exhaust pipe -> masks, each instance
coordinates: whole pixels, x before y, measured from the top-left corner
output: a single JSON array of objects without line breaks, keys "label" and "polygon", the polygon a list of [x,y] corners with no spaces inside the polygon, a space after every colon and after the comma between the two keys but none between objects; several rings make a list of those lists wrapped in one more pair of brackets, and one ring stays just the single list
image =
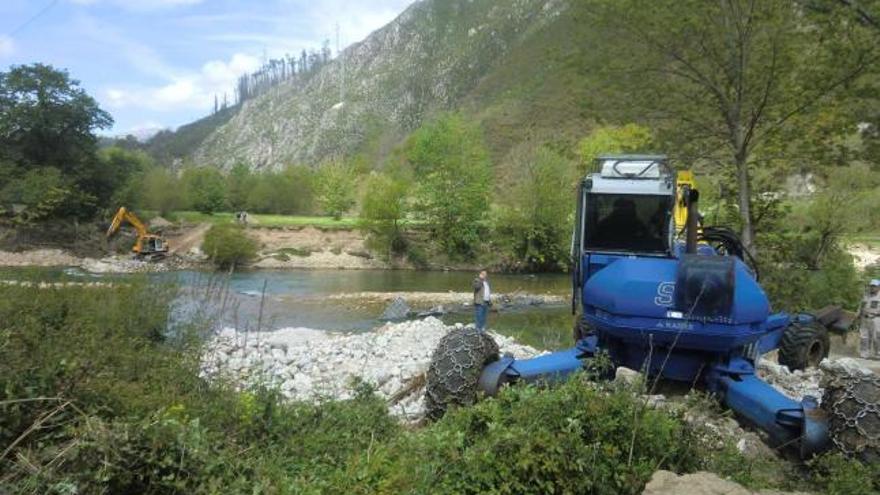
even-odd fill
[{"label": "exhaust pipe", "polygon": [[686,238],[686,254],[696,254],[697,250],[697,245],[699,222],[697,205],[699,198],[699,193],[697,190],[688,188],[685,192],[687,205]]}]

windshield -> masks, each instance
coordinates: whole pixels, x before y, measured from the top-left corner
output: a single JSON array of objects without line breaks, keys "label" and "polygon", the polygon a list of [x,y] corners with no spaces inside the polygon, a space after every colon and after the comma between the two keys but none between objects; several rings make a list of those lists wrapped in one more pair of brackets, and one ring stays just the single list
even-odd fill
[{"label": "windshield", "polygon": [[615,194],[589,194],[587,198],[584,227],[584,249],[589,250],[617,251],[662,253],[668,251],[669,213],[671,209],[671,196]]}]

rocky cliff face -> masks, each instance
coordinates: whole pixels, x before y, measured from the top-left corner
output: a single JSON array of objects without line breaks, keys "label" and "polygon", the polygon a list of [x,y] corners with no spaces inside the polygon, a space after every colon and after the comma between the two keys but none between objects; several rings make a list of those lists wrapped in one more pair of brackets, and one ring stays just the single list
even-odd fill
[{"label": "rocky cliff face", "polygon": [[[508,120],[515,124],[529,114],[528,109],[512,110],[502,103],[507,98],[528,98],[540,93],[545,83],[552,86],[553,82],[543,80],[544,70],[535,71],[542,77],[528,81],[526,95],[508,94],[523,80],[522,73],[535,61],[518,56],[533,48],[536,39],[545,40],[555,29],[554,24],[565,17],[570,7],[567,0],[421,0],[410,7],[394,21],[349,48],[304,83],[285,83],[246,103],[234,117],[205,138],[193,154],[196,163],[209,164],[226,169],[241,161],[256,169],[278,168],[293,163],[318,164],[327,158],[362,153],[372,157],[381,157],[433,113],[462,108],[481,119]],[[523,67],[511,75],[511,67]]]}]

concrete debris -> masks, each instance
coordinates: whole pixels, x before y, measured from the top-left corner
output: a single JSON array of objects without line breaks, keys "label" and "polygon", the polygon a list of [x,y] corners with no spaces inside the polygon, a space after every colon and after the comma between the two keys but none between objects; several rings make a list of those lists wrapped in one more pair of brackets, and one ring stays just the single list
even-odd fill
[{"label": "concrete debris", "polygon": [[660,470],[655,472],[643,491],[643,495],[806,495],[799,492],[782,492],[771,490],[751,491],[732,481],[720,478],[717,474],[706,472],[699,472],[690,474],[678,475],[672,472]]},{"label": "concrete debris", "polygon": [[[240,332],[230,329],[223,330],[210,342],[203,360],[203,375],[208,377],[223,376],[231,378],[244,386],[262,383],[276,386],[291,400],[350,399],[359,380],[375,387],[378,395],[388,400],[390,412],[406,420],[419,420],[424,414],[423,392],[424,376],[430,362],[431,355],[441,337],[454,328],[431,316],[425,319],[385,325],[374,332],[354,334],[334,334],[306,328],[289,328],[271,332]],[[520,359],[542,354],[538,350],[515,342],[513,338],[491,333],[503,353],[510,353]]]},{"label": "concrete debris", "polygon": [[787,396],[800,402],[805,396],[811,396],[817,399],[822,397],[823,391],[820,385],[822,377],[822,370],[813,368],[805,370],[790,371],[787,367],[766,359],[759,359],[757,369],[758,376]]}]

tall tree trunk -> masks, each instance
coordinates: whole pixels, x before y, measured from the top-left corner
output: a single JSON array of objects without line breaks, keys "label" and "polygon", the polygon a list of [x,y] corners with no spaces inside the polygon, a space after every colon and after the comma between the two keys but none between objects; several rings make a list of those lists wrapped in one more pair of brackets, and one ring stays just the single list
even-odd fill
[{"label": "tall tree trunk", "polygon": [[752,221],[751,208],[750,206],[751,192],[747,159],[744,152],[739,152],[736,156],[736,163],[738,194],[739,211],[742,223],[741,239],[744,246],[753,256],[757,255],[754,243],[754,227]]}]

